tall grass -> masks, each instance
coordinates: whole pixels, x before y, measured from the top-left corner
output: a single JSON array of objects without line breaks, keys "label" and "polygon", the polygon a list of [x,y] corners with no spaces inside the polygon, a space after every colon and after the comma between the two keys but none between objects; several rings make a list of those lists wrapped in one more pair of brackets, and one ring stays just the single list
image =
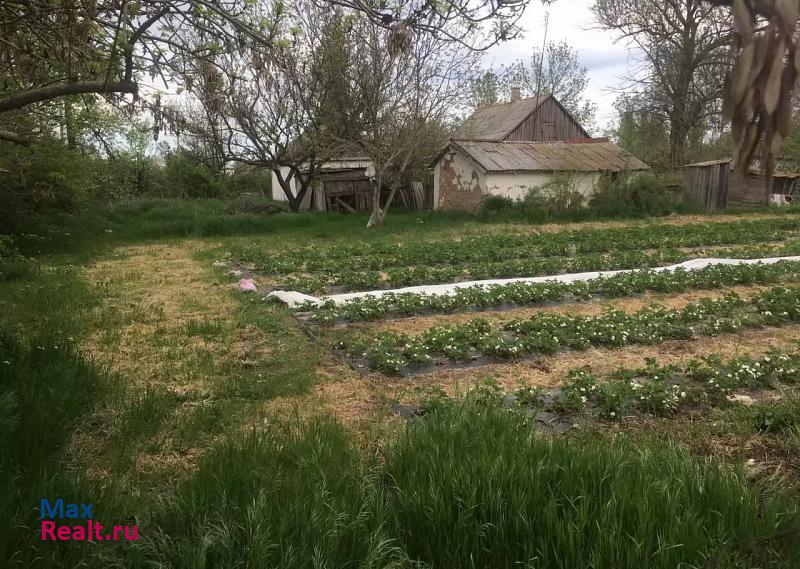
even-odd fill
[{"label": "tall grass", "polygon": [[[99,501],[99,492],[92,494],[80,481],[65,475],[63,453],[72,433],[102,400],[107,391],[103,372],[95,368],[59,336],[41,335],[25,340],[6,332],[0,332],[0,486],[0,558],[24,567],[43,562],[52,555],[63,560],[63,554],[37,539],[39,499],[68,496],[76,500]],[[66,553],[69,558],[75,551]]]},{"label": "tall grass", "polygon": [[[468,407],[447,411],[399,440],[391,451],[387,469],[392,481],[392,506],[400,538],[410,557],[436,567],[528,567],[665,568],[700,566],[712,560],[743,563],[754,553],[763,551],[767,542],[761,541],[795,520],[796,504],[782,497],[761,500],[757,489],[747,484],[740,470],[731,472],[712,463],[693,460],[677,447],[655,441],[636,447],[622,441],[610,445],[591,440],[547,439],[535,434],[521,417],[498,410],[481,411]],[[799,559],[796,542],[783,552],[785,559]]]},{"label": "tall grass", "polygon": [[679,448],[654,441],[637,445],[622,441],[608,445],[589,440],[551,440],[533,432],[524,417],[507,411],[470,404],[445,408],[408,428],[385,448],[382,461],[363,458],[343,431],[327,419],[307,426],[270,427],[237,443],[229,442],[207,458],[199,471],[160,516],[144,557],[151,563],[179,567],[387,567],[482,567],[601,568],[751,567],[773,562],[775,567],[795,567],[800,558],[796,534],[782,535],[789,528],[797,529],[797,502],[747,482],[741,472],[691,458]]}]

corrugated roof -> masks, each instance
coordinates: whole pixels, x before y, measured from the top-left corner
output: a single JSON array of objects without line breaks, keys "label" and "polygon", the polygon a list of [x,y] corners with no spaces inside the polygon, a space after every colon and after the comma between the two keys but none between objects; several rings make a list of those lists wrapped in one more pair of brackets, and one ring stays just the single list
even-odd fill
[{"label": "corrugated roof", "polygon": [[465,122],[455,135],[456,138],[469,139],[494,140],[500,141],[504,139],[547,99],[549,95],[544,96],[522,99],[479,109],[471,116]]},{"label": "corrugated roof", "polygon": [[646,164],[625,150],[610,142],[588,143],[566,143],[562,142],[546,143],[454,140],[450,142],[488,172],[582,171],[586,172],[605,171],[640,170],[649,169]]}]

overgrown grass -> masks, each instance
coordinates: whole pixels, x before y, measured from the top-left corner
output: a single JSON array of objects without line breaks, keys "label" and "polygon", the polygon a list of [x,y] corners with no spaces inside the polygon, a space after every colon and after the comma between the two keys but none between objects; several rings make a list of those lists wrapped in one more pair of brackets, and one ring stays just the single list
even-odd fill
[{"label": "overgrown grass", "polygon": [[529,567],[662,568],[711,566],[752,567],[765,563],[791,568],[799,559],[797,504],[792,498],[746,483],[742,472],[693,459],[677,447],[659,442],[597,444],[594,440],[551,440],[535,433],[522,415],[469,402],[460,406],[443,406],[432,416],[410,426],[384,449],[383,461],[365,460],[342,430],[327,419],[304,425],[276,425],[220,446],[161,514],[144,556],[151,562],[174,567],[194,567],[254,565],[277,567],[353,566],[364,567]]},{"label": "overgrown grass", "polygon": [[143,199],[132,201],[121,201],[99,204],[75,213],[60,213],[44,214],[26,224],[14,237],[15,244],[27,255],[38,255],[42,253],[81,251],[87,253],[101,251],[114,245],[139,241],[192,237],[255,236],[275,236],[279,238],[324,239],[339,238],[346,234],[355,238],[380,239],[387,234],[430,231],[447,228],[459,223],[477,223],[477,216],[462,212],[439,212],[393,211],[382,230],[378,231],[366,229],[368,214],[349,215],[314,212],[291,214],[261,215],[225,212],[229,202],[222,200]]}]

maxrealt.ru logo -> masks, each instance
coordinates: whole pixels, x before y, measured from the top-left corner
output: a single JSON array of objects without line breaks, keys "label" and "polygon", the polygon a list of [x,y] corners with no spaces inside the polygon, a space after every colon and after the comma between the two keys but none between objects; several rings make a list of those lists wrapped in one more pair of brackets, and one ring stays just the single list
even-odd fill
[{"label": "maxrealt.ru logo", "polygon": [[40,503],[41,521],[41,540],[70,541],[138,541],[138,525],[115,525],[108,528],[94,520],[93,503],[66,503],[61,497],[51,503],[48,499],[43,498]]}]

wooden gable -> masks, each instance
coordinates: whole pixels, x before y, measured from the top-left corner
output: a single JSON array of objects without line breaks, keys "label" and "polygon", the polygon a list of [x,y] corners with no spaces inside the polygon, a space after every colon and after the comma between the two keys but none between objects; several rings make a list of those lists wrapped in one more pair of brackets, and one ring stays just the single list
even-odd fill
[{"label": "wooden gable", "polygon": [[584,138],[592,138],[589,134],[566,110],[554,97],[550,96],[540,103],[538,107],[531,113],[502,140],[507,141],[548,142],[578,140]]}]

